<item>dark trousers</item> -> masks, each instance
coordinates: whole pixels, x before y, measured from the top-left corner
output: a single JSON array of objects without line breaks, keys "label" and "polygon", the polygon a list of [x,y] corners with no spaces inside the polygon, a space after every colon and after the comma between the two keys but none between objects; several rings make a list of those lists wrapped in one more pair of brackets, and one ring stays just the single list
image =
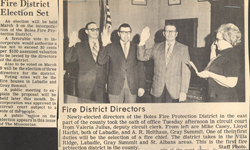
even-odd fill
[{"label": "dark trousers", "polygon": [[172,99],[167,89],[166,90],[166,86],[164,86],[163,92],[160,97],[157,97],[153,96],[153,103],[178,103],[179,101],[179,99]]},{"label": "dark trousers", "polygon": [[109,99],[110,103],[136,103],[136,101],[137,95],[132,95],[129,88],[127,80],[127,78],[125,75],[124,85],[123,89],[122,89],[120,94],[118,95],[113,95],[109,94]]},{"label": "dark trousers", "polygon": [[85,87],[78,86],[79,88],[79,97],[85,98],[86,99],[95,101],[97,103],[104,103],[105,101],[105,87],[99,87],[96,82],[93,86]]}]

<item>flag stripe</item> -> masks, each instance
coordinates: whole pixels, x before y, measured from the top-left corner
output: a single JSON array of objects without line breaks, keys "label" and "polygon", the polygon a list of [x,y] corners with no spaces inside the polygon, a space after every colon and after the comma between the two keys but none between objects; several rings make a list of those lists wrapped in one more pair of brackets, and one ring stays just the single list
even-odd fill
[{"label": "flag stripe", "polygon": [[110,25],[112,25],[111,20],[110,11],[109,7],[108,0],[105,2],[107,2],[106,5],[106,25],[112,26]]},{"label": "flag stripe", "polygon": [[109,7],[108,0],[99,0],[100,10],[100,35],[103,30],[103,28],[107,28],[108,26],[108,30],[110,29],[112,25],[111,20],[110,10]]}]

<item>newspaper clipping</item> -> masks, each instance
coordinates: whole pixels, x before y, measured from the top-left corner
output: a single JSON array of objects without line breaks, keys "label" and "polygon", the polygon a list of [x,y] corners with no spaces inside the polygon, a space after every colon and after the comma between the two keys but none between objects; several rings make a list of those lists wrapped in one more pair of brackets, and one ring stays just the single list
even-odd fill
[{"label": "newspaper clipping", "polygon": [[248,32],[248,0],[129,0],[65,0],[59,4],[60,24],[64,24],[60,28],[63,53],[60,53],[60,69],[58,136],[58,149],[63,150],[196,150],[249,149],[249,89]]},{"label": "newspaper clipping", "polygon": [[58,5],[56,0],[52,1],[47,0],[10,0],[12,1],[2,0],[0,2],[0,40],[0,91],[0,127],[56,127],[57,120],[58,70]]}]

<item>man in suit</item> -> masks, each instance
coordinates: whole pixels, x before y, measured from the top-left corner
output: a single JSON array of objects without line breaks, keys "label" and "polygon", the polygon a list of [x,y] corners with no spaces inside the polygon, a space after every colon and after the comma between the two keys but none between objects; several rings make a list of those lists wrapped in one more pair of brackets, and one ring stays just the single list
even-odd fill
[{"label": "man in suit", "polygon": [[110,103],[136,103],[137,94],[140,98],[144,93],[145,79],[145,70],[143,62],[138,61],[136,56],[137,54],[137,45],[131,42],[130,43],[131,33],[132,30],[129,24],[122,24],[119,28],[117,33],[120,38],[120,40],[114,43],[108,44],[110,39],[105,30],[102,37],[103,45],[103,49],[99,50],[98,60],[99,64],[105,65],[103,64],[109,63],[108,88],[109,99]]},{"label": "man in suit", "polygon": [[178,34],[177,30],[175,25],[171,24],[167,24],[164,28],[163,34],[165,38],[165,41],[160,43],[155,44],[151,49],[145,49],[145,43],[147,39],[148,39],[150,35],[148,26],[144,28],[141,34],[141,40],[138,46],[138,56],[137,54],[138,59],[142,61],[146,61],[150,59],[154,59],[154,74],[153,81],[151,89],[151,93],[153,96],[153,102],[158,103],[165,103],[177,102],[186,100],[186,94],[188,91],[191,73],[189,68],[187,64],[190,59],[188,49],[188,47],[176,41],[176,38]]},{"label": "man in suit", "polygon": [[85,31],[88,36],[88,40],[80,42],[76,42],[78,38],[76,32],[71,35],[70,38],[69,48],[67,48],[65,55],[65,59],[67,63],[71,62],[75,62],[77,60],[79,64],[78,83],[79,97],[80,97],[88,99],[93,100],[99,103],[103,103],[105,91],[106,77],[106,66],[104,66],[98,65],[97,61],[97,57],[99,49],[101,48],[101,44],[98,39],[99,35],[99,30],[96,23],[95,22],[91,22],[86,25],[85,30]]}]

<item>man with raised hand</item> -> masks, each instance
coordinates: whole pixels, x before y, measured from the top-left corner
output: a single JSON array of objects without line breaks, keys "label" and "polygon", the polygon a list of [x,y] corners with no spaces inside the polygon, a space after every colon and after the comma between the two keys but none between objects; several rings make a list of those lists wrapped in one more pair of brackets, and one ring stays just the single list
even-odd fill
[{"label": "man with raised hand", "polygon": [[165,41],[160,43],[155,44],[152,48],[148,49],[145,48],[145,43],[150,35],[150,29],[147,27],[144,28],[141,34],[141,39],[138,45],[138,56],[137,54],[138,59],[142,61],[146,61],[152,59],[154,60],[154,74],[153,81],[151,89],[151,93],[153,96],[153,102],[158,103],[169,103],[182,101],[186,101],[186,94],[188,91],[190,80],[191,73],[189,68],[187,64],[190,59],[188,50],[187,46],[176,41],[176,39],[178,32],[174,24],[166,24],[164,28],[163,34],[165,38]]},{"label": "man with raised hand", "polygon": [[105,29],[102,36],[103,48],[99,51],[98,60],[99,64],[103,65],[107,63],[109,64],[108,77],[108,89],[109,99],[110,103],[135,103],[138,95],[140,98],[144,94],[145,80],[145,70],[143,62],[138,61],[137,56],[136,58],[137,52],[137,44],[130,42],[131,34],[132,30],[129,24],[124,23],[119,27],[118,32],[118,36],[120,37],[120,41],[109,44],[110,38],[106,30]]},{"label": "man with raised hand", "polygon": [[102,66],[97,63],[97,57],[98,53],[101,48],[102,45],[98,39],[99,35],[99,30],[96,23],[94,22],[90,22],[85,26],[85,31],[88,36],[88,40],[80,42],[76,42],[79,40],[76,32],[70,35],[69,44],[70,47],[66,49],[65,58],[66,62],[75,62],[77,59],[79,64],[78,83],[79,97],[85,98],[88,99],[93,100],[99,103],[103,103],[104,99],[105,92],[106,76],[106,66]]}]

